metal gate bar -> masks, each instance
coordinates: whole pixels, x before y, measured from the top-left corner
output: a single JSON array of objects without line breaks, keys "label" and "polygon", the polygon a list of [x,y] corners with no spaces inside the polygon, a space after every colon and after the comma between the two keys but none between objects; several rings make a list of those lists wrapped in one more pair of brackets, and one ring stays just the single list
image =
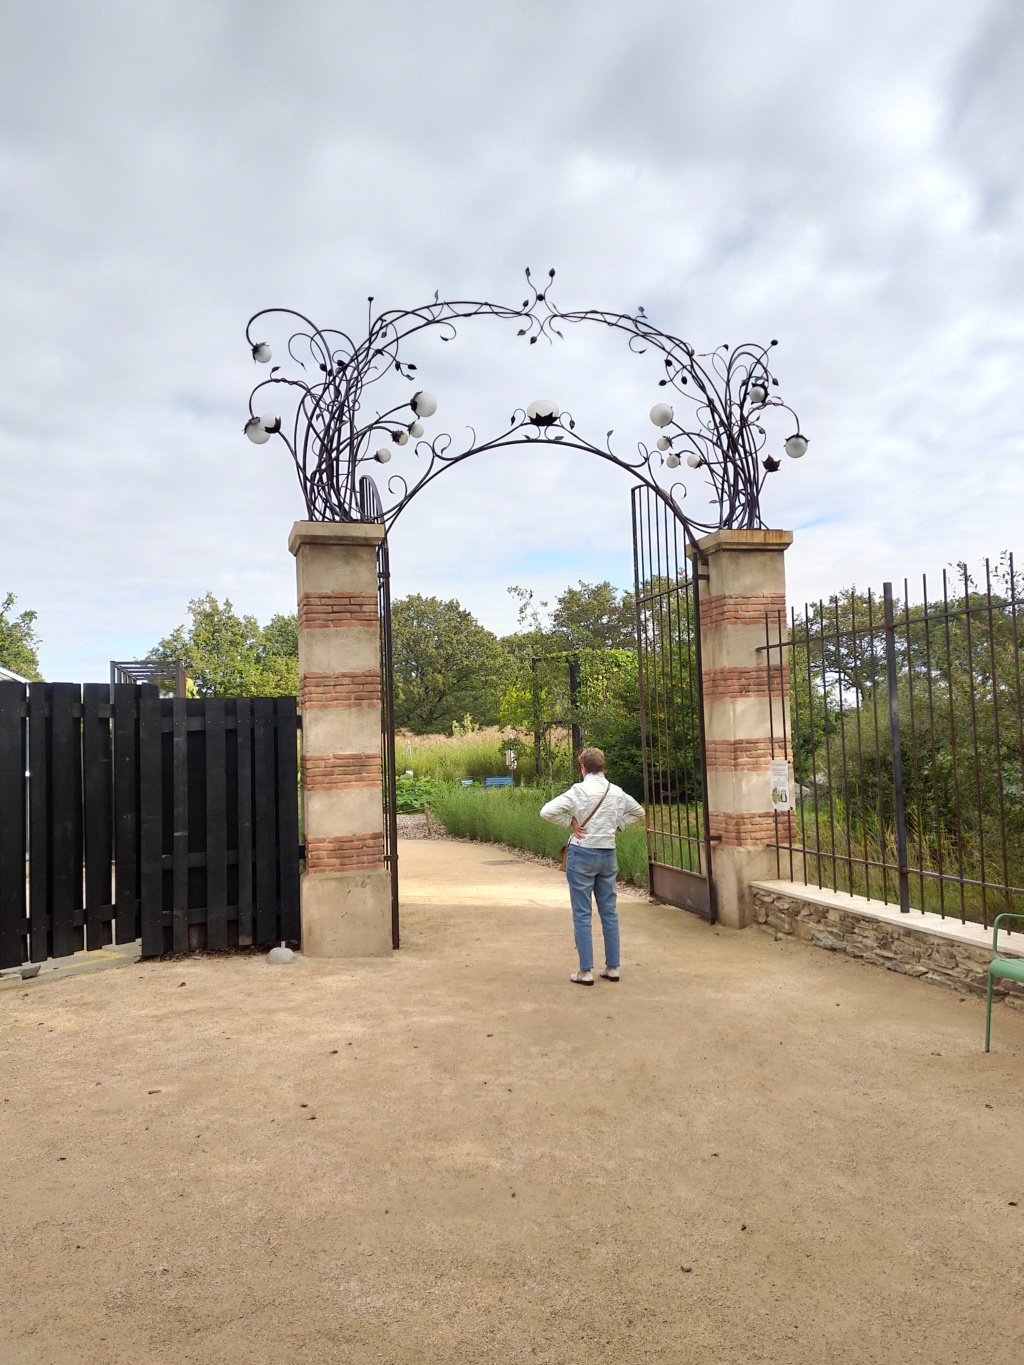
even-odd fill
[{"label": "metal gate bar", "polygon": [[386,537],[378,546],[378,607],[380,638],[381,712],[381,755],[385,867],[390,872],[392,945],[397,950],[400,945],[398,840],[397,817],[397,788],[395,742],[392,634],[389,551]]}]

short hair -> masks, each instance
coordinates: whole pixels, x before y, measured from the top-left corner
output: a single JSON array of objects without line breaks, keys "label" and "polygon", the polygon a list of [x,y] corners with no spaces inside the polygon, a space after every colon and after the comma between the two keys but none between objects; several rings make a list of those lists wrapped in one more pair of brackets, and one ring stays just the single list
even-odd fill
[{"label": "short hair", "polygon": [[578,756],[578,762],[583,766],[585,773],[596,773],[603,772],[605,768],[605,755],[601,749],[590,747],[582,750]]}]

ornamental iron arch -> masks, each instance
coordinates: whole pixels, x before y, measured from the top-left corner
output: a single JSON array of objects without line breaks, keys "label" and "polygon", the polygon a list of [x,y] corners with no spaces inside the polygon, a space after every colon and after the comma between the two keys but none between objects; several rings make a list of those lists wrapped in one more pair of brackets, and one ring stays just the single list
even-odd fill
[{"label": "ornamental iron arch", "polygon": [[[526,269],[527,296],[519,306],[484,301],[435,299],[419,308],[375,311],[370,297],[364,338],[336,329],[321,329],[296,310],[271,308],[252,316],[245,333],[255,363],[270,364],[274,352],[261,333],[271,321],[285,325],[291,373],[276,365],[251,391],[245,433],[257,445],[279,436],[293,459],[311,522],[374,522],[386,527],[377,557],[382,729],[381,758],[385,866],[390,871],[393,947],[399,947],[398,854],[388,532],[411,500],[445,471],[478,454],[523,444],[589,453],[634,476],[633,519],[639,685],[650,884],[656,896],[713,920],[716,916],[708,812],[700,641],[699,536],[720,529],[764,530],[759,499],[767,479],[782,463],[768,448],[768,420],[787,413],[794,427],[777,450],[799,459],[809,447],[794,411],[778,397],[769,359],[777,343],[722,346],[704,353],[654,325],[641,307],[633,315],[599,310],[562,310],[551,297],[555,270],[539,286]],[[581,434],[572,415],[546,399],[515,409],[507,429],[482,440],[471,427],[468,443],[458,446],[447,431],[428,437],[425,426],[437,411],[436,399],[418,385],[418,366],[404,354],[415,335],[435,328],[446,342],[454,339],[462,323],[481,316],[517,324],[516,335],[530,345],[564,339],[566,326],[590,322],[623,334],[632,353],[660,358],[659,395],[649,414],[659,434],[652,446],[639,439],[634,456],[617,453],[609,430],[601,443]],[[677,472],[683,464],[710,483],[715,518],[702,521],[683,510],[688,489]],[[409,384],[414,391],[396,404],[374,407],[375,387],[391,376]],[[382,493],[378,478],[397,453],[417,463],[388,475]],[[277,411],[259,412],[272,398]]]},{"label": "ornamental iron arch", "polygon": [[[551,299],[555,270],[540,287],[526,269],[528,295],[519,306],[483,301],[439,299],[412,309],[375,311],[369,298],[366,334],[360,341],[340,329],[321,329],[295,309],[263,309],[251,318],[245,333],[255,362],[267,365],[273,358],[272,346],[257,335],[272,318],[292,328],[286,342],[286,356],[301,373],[284,373],[278,364],[251,391],[245,433],[258,445],[277,435],[286,445],[295,465],[310,521],[380,521],[389,529],[413,497],[445,471],[477,454],[523,444],[579,450],[616,465],[651,490],[681,522],[690,543],[713,529],[762,529],[760,499],[767,477],[781,467],[779,456],[766,452],[768,418],[787,413],[795,426],[780,448],[799,459],[809,446],[794,411],[773,393],[779,384],[768,363],[776,342],[720,347],[705,353],[653,324],[641,306],[633,315],[593,309],[564,311]],[[589,322],[623,333],[632,352],[660,356],[662,397],[651,408],[651,419],[661,433],[652,447],[640,439],[635,457],[615,451],[610,430],[601,443],[580,434],[573,416],[544,399],[514,410],[508,429],[480,440],[472,427],[467,445],[457,446],[448,431],[427,438],[424,423],[436,413],[436,399],[421,388],[408,398],[367,415],[378,383],[393,375],[415,386],[419,369],[402,351],[416,334],[436,328],[443,340],[454,340],[460,324],[475,317],[491,317],[518,324],[516,335],[531,345],[565,338],[564,327]],[[683,506],[688,490],[676,472],[684,462],[693,471],[703,471],[713,491],[714,521],[690,517]],[[375,475],[409,445],[419,466],[387,476],[383,497]],[[258,412],[272,395],[280,411]]]}]

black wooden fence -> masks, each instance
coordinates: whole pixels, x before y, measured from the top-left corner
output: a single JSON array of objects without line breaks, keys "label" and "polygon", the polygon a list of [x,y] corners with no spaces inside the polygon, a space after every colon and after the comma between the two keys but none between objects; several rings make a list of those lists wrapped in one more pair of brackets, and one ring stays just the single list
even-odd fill
[{"label": "black wooden fence", "polygon": [[143,957],[198,948],[218,949],[299,939],[299,841],[296,699],[169,699],[152,686],[0,683],[0,968],[141,938]]}]

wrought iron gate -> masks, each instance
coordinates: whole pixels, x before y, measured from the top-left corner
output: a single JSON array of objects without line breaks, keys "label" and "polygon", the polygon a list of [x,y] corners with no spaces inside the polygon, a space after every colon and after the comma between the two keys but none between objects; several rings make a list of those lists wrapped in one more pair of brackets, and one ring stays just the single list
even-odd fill
[{"label": "wrought iron gate", "polygon": [[[400,941],[398,848],[392,633],[389,548],[386,534],[377,549],[378,607],[380,650],[382,815],[384,861],[390,875],[392,939],[393,949],[399,949]],[[384,524],[384,515],[378,490],[371,476],[363,476],[359,482],[359,508],[361,521]]]},{"label": "wrought iron gate", "polygon": [[673,511],[645,485],[632,491],[632,510],[640,708],[650,889],[653,896],[714,922],[715,908],[707,802],[707,782],[699,616],[700,574],[695,550]]},{"label": "wrought iron gate", "polygon": [[378,546],[378,602],[381,664],[381,746],[384,846],[384,862],[390,874],[391,900],[392,946],[396,950],[400,945],[397,814],[392,640],[389,553],[386,537]]}]

